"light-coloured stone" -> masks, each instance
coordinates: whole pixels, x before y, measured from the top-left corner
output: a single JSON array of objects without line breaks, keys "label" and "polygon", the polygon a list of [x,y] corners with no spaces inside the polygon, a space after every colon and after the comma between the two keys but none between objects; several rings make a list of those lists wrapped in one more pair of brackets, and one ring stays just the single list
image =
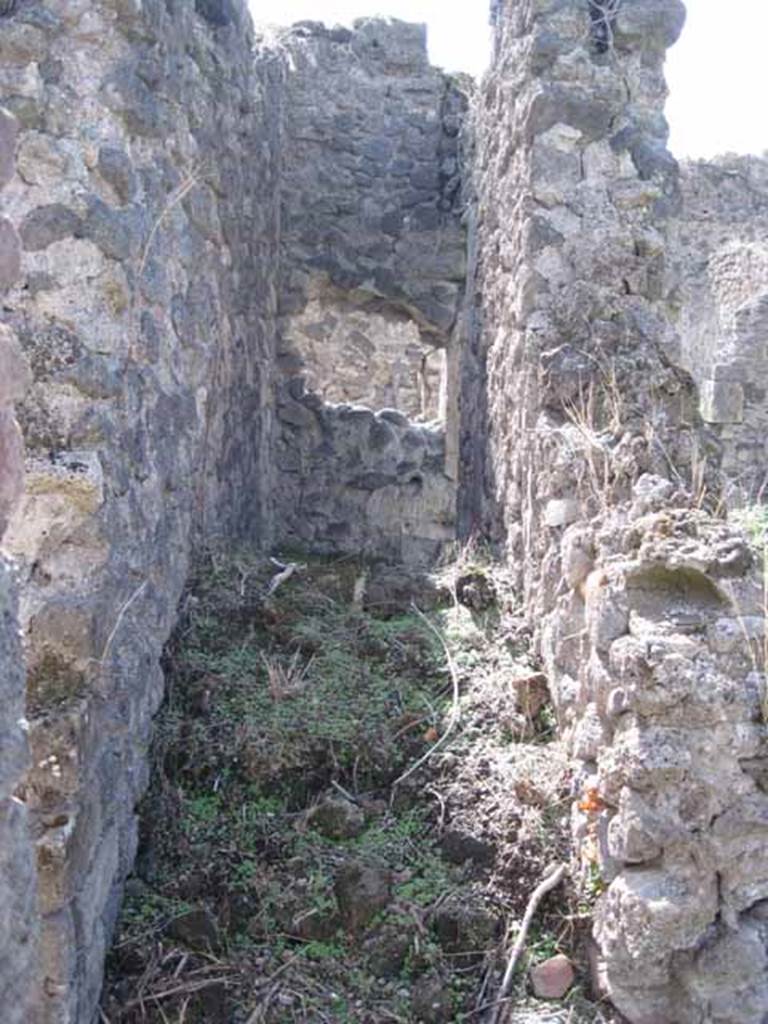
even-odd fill
[{"label": "light-coloured stone", "polygon": [[700,411],[704,422],[715,424],[742,423],[744,416],[744,389],[741,383],[722,380],[709,380],[702,383]]}]

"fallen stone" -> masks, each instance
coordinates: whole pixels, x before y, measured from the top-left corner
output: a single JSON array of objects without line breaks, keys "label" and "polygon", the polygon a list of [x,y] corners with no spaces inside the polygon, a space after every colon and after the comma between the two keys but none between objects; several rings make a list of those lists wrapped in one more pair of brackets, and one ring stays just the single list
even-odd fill
[{"label": "fallen stone", "polygon": [[213,952],[220,948],[220,939],[216,919],[206,908],[195,908],[171,920],[165,930],[167,935],[194,949],[207,949]]},{"label": "fallen stone", "polygon": [[454,894],[445,899],[435,914],[433,924],[438,943],[446,954],[455,958],[461,957],[467,960],[481,958],[495,942],[498,926],[498,920],[494,912],[486,903],[481,894],[465,891],[460,895]]},{"label": "fallen stone", "polygon": [[350,931],[356,932],[363,930],[390,901],[392,893],[392,883],[391,872],[385,868],[350,861],[341,866],[335,882],[334,890],[343,924]]},{"label": "fallen stone", "polygon": [[542,673],[535,673],[530,675],[516,678],[511,681],[515,698],[515,710],[529,719],[534,719],[549,701],[550,697],[547,677]]},{"label": "fallen stone", "polygon": [[413,986],[412,995],[412,1008],[415,1019],[423,1024],[446,1024],[454,1018],[453,1000],[451,990],[439,976],[433,975],[425,975],[418,979]]},{"label": "fallen stone", "polygon": [[483,612],[497,603],[497,596],[493,581],[490,576],[479,570],[474,570],[462,574],[456,581],[456,595],[461,604],[472,609],[477,612]]},{"label": "fallen stone", "polygon": [[349,839],[359,835],[365,827],[365,817],[361,808],[351,801],[341,797],[329,797],[310,809],[307,814],[307,823],[314,829],[329,838],[336,839]]},{"label": "fallen stone", "polygon": [[391,979],[400,975],[410,948],[411,938],[402,928],[390,925],[386,925],[367,941],[365,948],[369,968],[378,978]]},{"label": "fallen stone", "polygon": [[441,838],[440,845],[443,856],[453,864],[463,864],[469,861],[479,866],[492,866],[495,856],[495,848],[493,844],[464,833],[456,829],[450,829],[445,832]]},{"label": "fallen stone", "polygon": [[566,956],[559,954],[533,967],[530,973],[531,982],[534,993],[538,998],[547,999],[562,999],[575,980],[575,973],[571,963]]}]

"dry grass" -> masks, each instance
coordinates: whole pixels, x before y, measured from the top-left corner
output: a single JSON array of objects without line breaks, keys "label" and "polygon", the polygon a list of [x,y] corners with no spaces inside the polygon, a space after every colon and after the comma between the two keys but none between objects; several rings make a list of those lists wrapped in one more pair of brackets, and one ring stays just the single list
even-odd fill
[{"label": "dry grass", "polygon": [[302,664],[302,652],[298,649],[286,664],[278,657],[274,655],[260,655],[266,672],[269,692],[273,700],[279,701],[294,697],[301,693],[305,688],[314,658],[310,658],[306,663]]}]

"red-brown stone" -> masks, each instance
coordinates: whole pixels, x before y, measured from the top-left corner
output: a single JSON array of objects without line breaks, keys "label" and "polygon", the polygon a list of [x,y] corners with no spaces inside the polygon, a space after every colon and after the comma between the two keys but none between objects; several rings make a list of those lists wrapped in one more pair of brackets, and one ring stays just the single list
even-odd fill
[{"label": "red-brown stone", "polygon": [[534,992],[537,997],[545,999],[560,999],[565,995],[575,979],[575,973],[571,963],[565,955],[558,954],[532,968],[530,975]]}]

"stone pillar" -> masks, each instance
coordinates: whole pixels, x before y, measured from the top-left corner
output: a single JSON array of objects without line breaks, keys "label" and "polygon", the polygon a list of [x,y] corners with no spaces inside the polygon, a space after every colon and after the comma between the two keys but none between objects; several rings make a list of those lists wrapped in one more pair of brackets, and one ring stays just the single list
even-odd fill
[{"label": "stone pillar", "polygon": [[[25,718],[25,679],[17,614],[16,585],[12,566],[0,549],[0,988],[3,1020],[11,1024],[32,1024],[37,974],[36,968],[37,914],[33,847],[29,834],[27,808],[14,794],[28,766],[29,758]],[[13,332],[0,324],[0,542],[22,489],[23,469],[21,436],[14,416],[13,403],[22,397],[29,383],[29,371]],[[0,217],[0,295],[17,280],[20,261],[20,243],[12,223]],[[13,177],[17,126],[15,119],[0,108],[0,189]]]}]

